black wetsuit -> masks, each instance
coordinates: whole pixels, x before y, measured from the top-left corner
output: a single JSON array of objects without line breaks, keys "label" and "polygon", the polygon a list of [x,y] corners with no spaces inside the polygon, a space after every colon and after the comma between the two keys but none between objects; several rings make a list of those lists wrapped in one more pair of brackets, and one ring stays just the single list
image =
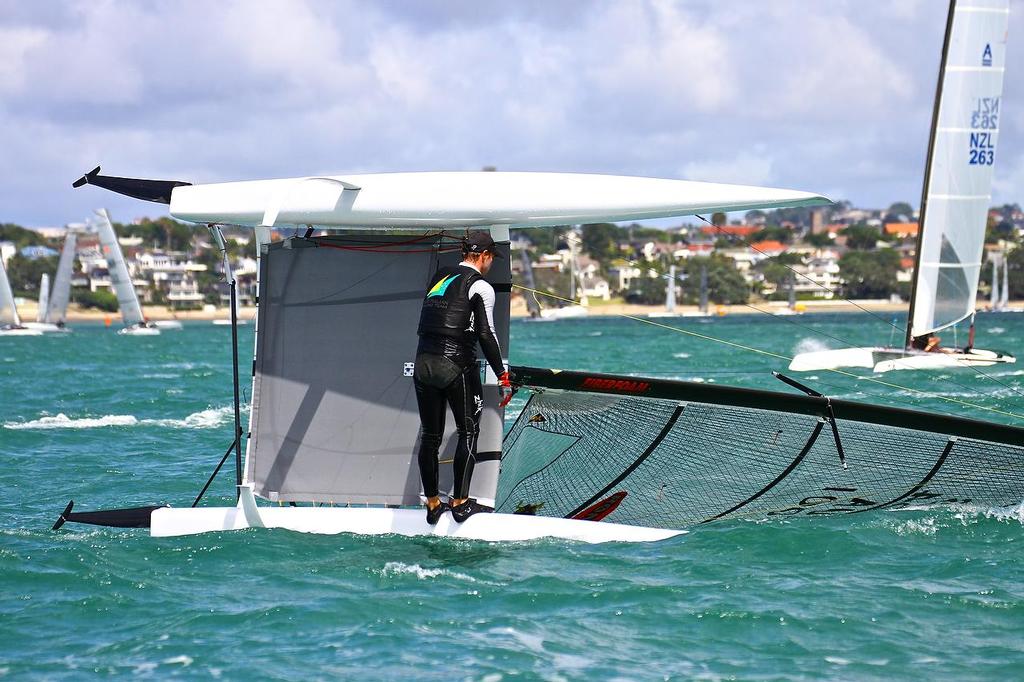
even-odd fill
[{"label": "black wetsuit", "polygon": [[[441,268],[432,279],[424,300],[418,331],[420,337],[415,365],[414,380],[422,431],[418,460],[425,497],[438,496],[438,452],[443,438],[446,404],[452,409],[458,434],[458,443],[454,459],[454,498],[467,498],[475,460],[476,446],[483,403],[479,368],[476,361],[475,348],[478,341],[492,370],[499,375],[505,371],[498,343],[492,330],[484,298],[478,293],[469,295],[473,285],[484,278],[473,268],[461,264],[454,268]],[[484,281],[485,287],[476,287],[487,291],[490,285]]]}]

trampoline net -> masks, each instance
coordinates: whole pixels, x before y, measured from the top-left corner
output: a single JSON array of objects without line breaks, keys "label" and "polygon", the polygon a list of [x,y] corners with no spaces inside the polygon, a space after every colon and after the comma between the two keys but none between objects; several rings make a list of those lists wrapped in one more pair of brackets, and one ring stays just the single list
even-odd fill
[{"label": "trampoline net", "polygon": [[836,421],[848,468],[842,466],[831,424],[823,416],[695,402],[594,393],[549,390],[534,393],[506,437],[497,497],[497,511],[586,518],[588,510],[604,501],[605,521],[670,529],[722,519],[849,514],[875,510],[953,504],[1005,507],[1019,505],[1024,497],[1024,447],[940,433],[841,419]]}]

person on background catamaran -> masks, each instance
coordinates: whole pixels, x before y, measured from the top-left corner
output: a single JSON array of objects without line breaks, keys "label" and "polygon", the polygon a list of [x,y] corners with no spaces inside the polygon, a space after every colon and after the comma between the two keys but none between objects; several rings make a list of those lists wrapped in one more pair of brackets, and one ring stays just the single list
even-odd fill
[{"label": "person on background catamaran", "polygon": [[[455,520],[460,523],[474,513],[492,510],[469,498],[469,489],[474,466],[480,417],[483,406],[482,387],[475,352],[478,341],[502,388],[510,389],[509,372],[503,363],[493,324],[494,289],[484,278],[497,254],[493,239],[486,232],[473,232],[463,242],[463,260],[456,268],[441,268],[433,276],[425,296],[418,328],[419,341],[414,372],[414,381],[421,424],[421,441],[418,460],[424,494],[427,499],[427,522],[435,525],[445,510],[450,509]],[[454,489],[450,505],[440,502],[438,486],[438,454],[444,431],[446,404],[452,409],[458,434],[458,443],[454,459]]]}]

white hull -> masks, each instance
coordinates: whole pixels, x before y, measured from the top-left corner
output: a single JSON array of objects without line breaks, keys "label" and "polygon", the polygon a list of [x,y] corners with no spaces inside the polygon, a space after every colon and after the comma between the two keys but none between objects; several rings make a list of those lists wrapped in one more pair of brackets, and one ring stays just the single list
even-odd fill
[{"label": "white hull", "polygon": [[319,534],[349,533],[367,535],[437,536],[498,542],[519,541],[552,538],[594,543],[611,542],[648,542],[666,539],[688,532],[683,530],[667,530],[608,523],[545,517],[502,514],[476,514],[460,525],[446,513],[434,527],[426,523],[424,509],[357,508],[350,507],[259,507],[251,504],[235,507],[160,508],[151,514],[151,535],[156,538],[252,528],[279,528],[299,532]]},{"label": "white hull", "polygon": [[181,322],[174,320],[160,320],[149,323],[151,326],[161,330],[180,330],[184,328]]},{"label": "white hull", "polygon": [[144,336],[153,336],[160,335],[160,330],[154,327],[140,326],[135,326],[133,327],[127,327],[117,331],[118,335]]},{"label": "white hull", "polygon": [[986,350],[976,349],[968,353],[959,352],[945,353],[941,352],[921,353],[879,362],[873,367],[876,373],[899,370],[939,369],[965,367],[985,367],[997,364],[1006,364],[1015,363],[1015,357]]},{"label": "white hull", "polygon": [[42,336],[42,332],[38,330],[26,328],[12,328],[10,329],[0,329],[0,336]]},{"label": "white hull", "polygon": [[869,368],[878,373],[896,370],[935,369],[974,366],[987,366],[1004,363],[1015,363],[1015,357],[1000,353],[979,349],[975,349],[968,353],[960,352],[936,352],[906,351],[902,349],[878,347],[860,347],[801,353],[794,357],[789,366],[790,371],[807,372],[856,367]]},{"label": "white hull", "polygon": [[542,318],[550,320],[568,319],[581,318],[589,315],[588,309],[582,306],[575,305],[558,308],[553,308],[542,310],[541,313]]},{"label": "white hull", "polygon": [[[231,319],[215,319],[211,321],[213,325],[224,326],[231,326]],[[239,326],[243,326],[247,324],[247,320],[240,319],[236,322]]]},{"label": "white hull", "polygon": [[648,318],[676,318],[681,317],[684,315],[676,312],[660,311],[655,311],[657,312],[652,312],[647,315]]},{"label": "white hull", "polygon": [[34,322],[27,322],[22,325],[31,330],[35,330],[44,333],[67,333],[71,331],[66,327],[62,327],[52,323]]}]

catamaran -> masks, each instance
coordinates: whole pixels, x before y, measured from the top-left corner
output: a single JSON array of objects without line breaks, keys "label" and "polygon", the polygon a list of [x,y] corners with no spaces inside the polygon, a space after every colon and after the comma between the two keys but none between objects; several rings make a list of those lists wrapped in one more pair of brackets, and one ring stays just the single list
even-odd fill
[{"label": "catamaran", "polygon": [[[169,206],[171,216],[209,226],[224,251],[220,225],[251,227],[258,243],[258,301],[248,426],[243,432],[239,402],[237,327],[233,328],[235,436],[192,507],[146,506],[76,513],[71,502],[57,521],[148,528],[155,537],[268,526],[315,533],[391,533],[506,540],[552,537],[594,542],[655,540],[675,536],[694,524],[732,518],[838,514],[954,503],[1006,506],[1024,499],[1024,428],[832,399],[780,375],[797,393],[514,366],[518,388],[530,396],[505,437],[505,412],[495,376],[487,371],[472,496],[497,508],[494,514],[476,514],[459,525],[446,515],[436,527],[425,523],[415,455],[419,424],[411,378],[422,291],[437,266],[458,262],[462,229],[488,230],[504,253],[488,275],[497,293],[495,323],[502,348],[508,351],[511,278],[508,241],[513,228],[693,215],[698,213],[827,204],[824,196],[798,191],[649,178],[551,173],[406,173],[326,176],[203,185],[102,176],[96,168],[78,181]],[[199,502],[230,454],[234,453],[236,505],[200,507]],[[306,233],[271,243],[271,229],[285,227]],[[450,428],[440,458],[449,459],[455,444]],[[224,262],[233,299],[237,293],[228,262]]]},{"label": "catamaran", "polygon": [[88,223],[98,234],[104,257],[107,262],[111,285],[117,298],[124,327],[117,332],[122,335],[143,336],[159,335],[161,330],[144,316],[137,294],[110,218],[106,209],[97,209]]},{"label": "catamaran", "polygon": [[[1008,353],[974,347],[974,317],[988,209],[991,196],[992,172],[1000,117],[1009,9],[1007,0],[954,0],[950,5],[939,76],[922,197],[916,260],[904,346],[900,347],[859,347],[797,354],[788,368],[796,372],[848,367],[868,367],[877,372],[990,365],[1016,362]],[[970,329],[965,347],[947,348],[939,347],[937,333],[970,318]]]},{"label": "catamaran", "polygon": [[37,315],[36,322],[24,322],[26,327],[45,333],[65,333],[70,331],[66,326],[66,316],[70,298],[71,280],[77,244],[77,225],[68,225],[52,289],[49,285],[49,275],[44,273],[41,278]]}]

